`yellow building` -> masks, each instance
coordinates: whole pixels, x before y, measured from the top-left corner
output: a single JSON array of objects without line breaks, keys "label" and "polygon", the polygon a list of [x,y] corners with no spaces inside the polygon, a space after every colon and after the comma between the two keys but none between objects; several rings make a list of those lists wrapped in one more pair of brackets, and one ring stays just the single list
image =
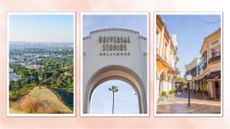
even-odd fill
[{"label": "yellow building", "polygon": [[165,91],[168,93],[170,90],[174,89],[174,80],[175,76],[176,64],[179,58],[177,56],[177,45],[176,35],[172,35],[172,38],[170,35],[167,29],[167,27],[162,18],[158,15],[157,14],[156,23],[156,58],[157,74],[156,72],[157,80],[157,94],[160,96],[164,90]]},{"label": "yellow building", "polygon": [[204,39],[202,46],[200,50],[201,58],[201,62],[199,70],[199,75],[195,77],[195,79],[197,82],[201,90],[207,91],[211,98],[219,100],[221,98],[220,94],[221,96],[221,29],[219,29],[214,32],[206,37]]}]

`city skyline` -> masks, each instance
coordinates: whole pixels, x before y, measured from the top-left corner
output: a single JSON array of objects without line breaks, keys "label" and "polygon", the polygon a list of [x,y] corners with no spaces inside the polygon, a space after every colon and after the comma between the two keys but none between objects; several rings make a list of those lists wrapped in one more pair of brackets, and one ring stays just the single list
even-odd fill
[{"label": "city skyline", "polygon": [[[75,111],[74,94],[75,94],[74,89],[74,40],[75,34],[74,29],[74,13],[9,13],[8,16],[8,68],[8,91],[7,93],[8,99],[7,103],[8,107],[8,115],[18,115],[22,116],[27,115],[31,116],[35,114],[38,115],[73,115]],[[31,106],[36,105],[38,106]]]}]

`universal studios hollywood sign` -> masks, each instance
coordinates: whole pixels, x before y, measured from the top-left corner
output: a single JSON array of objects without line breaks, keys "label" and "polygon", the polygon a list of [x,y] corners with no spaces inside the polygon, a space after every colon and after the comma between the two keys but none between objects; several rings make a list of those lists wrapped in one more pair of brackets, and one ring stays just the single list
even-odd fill
[{"label": "universal studios hollywood sign", "polygon": [[130,37],[126,36],[100,36],[99,39],[99,43],[102,44],[102,52],[99,53],[100,56],[129,56],[130,54],[131,53],[127,52],[128,46],[127,48],[127,44],[131,43],[130,42]]}]

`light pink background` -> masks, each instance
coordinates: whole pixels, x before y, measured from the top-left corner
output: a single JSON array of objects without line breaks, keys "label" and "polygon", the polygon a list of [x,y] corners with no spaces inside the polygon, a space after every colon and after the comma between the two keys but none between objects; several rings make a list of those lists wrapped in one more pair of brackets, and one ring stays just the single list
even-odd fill
[{"label": "light pink background", "polygon": [[[176,118],[159,118],[154,117],[153,94],[153,67],[150,67],[150,117],[118,117],[114,118],[110,117],[99,117],[101,118],[83,117],[80,116],[80,91],[79,87],[80,83],[80,60],[79,56],[80,48],[80,12],[90,12],[97,11],[95,12],[108,11],[136,11],[150,11],[150,60],[150,66],[153,66],[153,33],[154,35],[153,26],[153,11],[162,12],[174,12],[181,11],[185,12],[194,11],[223,11],[224,13],[223,17],[224,21],[224,33],[226,36],[224,36],[224,50],[228,49],[230,43],[228,35],[230,34],[229,29],[228,31],[230,21],[229,18],[230,14],[229,13],[227,0],[195,0],[191,1],[187,0],[117,0],[42,0],[17,0],[0,0],[0,67],[0,128],[20,128],[24,129],[29,128],[78,128],[82,129],[89,128],[140,128],[165,129],[163,128],[172,129],[210,129],[214,128],[219,129],[223,128],[228,129],[230,128],[230,104],[228,103],[230,96],[230,89],[227,81],[224,84],[224,97],[225,101],[224,106],[224,117],[214,118],[182,118],[184,117]],[[76,71],[77,71],[76,75],[77,79],[76,84],[76,117],[60,117],[56,118],[52,117],[48,118],[47,117],[37,118],[25,118],[21,117],[19,118],[6,117],[6,110],[7,72],[6,70],[7,64],[7,12],[63,12],[76,12],[76,53]],[[229,66],[229,61],[226,59],[224,66]],[[226,58],[229,53],[229,51],[223,51]],[[228,79],[227,72],[224,72],[226,81]],[[230,71],[228,67],[224,67],[224,71]]]}]

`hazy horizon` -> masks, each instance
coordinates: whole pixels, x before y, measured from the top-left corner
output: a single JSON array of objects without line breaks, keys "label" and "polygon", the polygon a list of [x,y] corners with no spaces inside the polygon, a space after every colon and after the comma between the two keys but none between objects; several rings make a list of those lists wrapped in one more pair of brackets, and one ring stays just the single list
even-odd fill
[{"label": "hazy horizon", "polygon": [[60,41],[62,42],[58,41],[9,41],[10,43],[14,42],[12,43],[74,43],[74,42]]},{"label": "hazy horizon", "polygon": [[61,15],[52,14],[48,15],[44,14],[35,15],[37,14],[10,14],[9,17],[9,23],[8,21],[9,27],[9,40],[12,41],[25,41],[32,42],[36,41],[41,42],[57,42],[55,41],[64,42],[73,42],[74,40],[74,15],[70,14],[59,14]]}]

